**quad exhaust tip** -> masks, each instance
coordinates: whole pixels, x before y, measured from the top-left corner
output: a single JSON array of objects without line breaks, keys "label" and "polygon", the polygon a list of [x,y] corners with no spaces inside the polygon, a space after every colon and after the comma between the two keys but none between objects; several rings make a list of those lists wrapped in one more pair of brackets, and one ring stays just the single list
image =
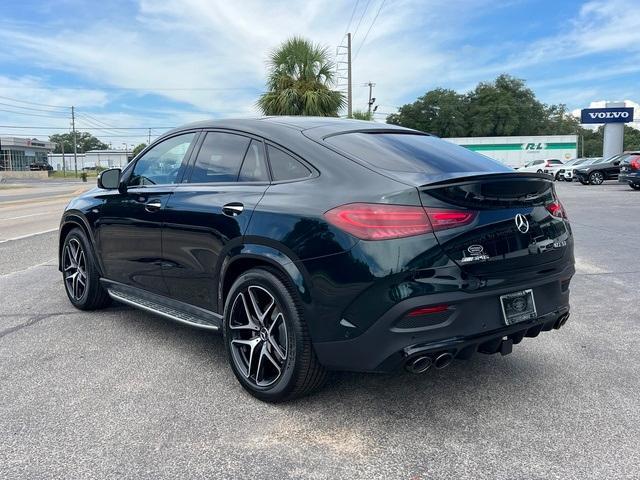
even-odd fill
[{"label": "quad exhaust tip", "polygon": [[418,356],[408,361],[405,368],[411,373],[420,374],[426,372],[432,365],[432,359],[427,356]]},{"label": "quad exhaust tip", "polygon": [[450,353],[446,352],[437,356],[434,362],[434,365],[436,369],[442,369],[447,367],[451,364],[453,360],[453,355]]},{"label": "quad exhaust tip", "polygon": [[437,369],[442,369],[447,367],[452,363],[454,356],[448,352],[444,352],[433,357],[424,355],[425,356],[416,356],[408,361],[405,366],[406,370],[415,374],[420,374],[425,372],[433,366]]}]

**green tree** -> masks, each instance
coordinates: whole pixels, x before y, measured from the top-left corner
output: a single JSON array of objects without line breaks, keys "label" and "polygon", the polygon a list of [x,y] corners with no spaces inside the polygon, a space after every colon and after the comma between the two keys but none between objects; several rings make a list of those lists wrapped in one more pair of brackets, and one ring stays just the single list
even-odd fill
[{"label": "green tree", "polygon": [[136,157],[140,152],[145,149],[147,145],[146,143],[143,143],[139,144],[133,149],[132,154],[133,157]]},{"label": "green tree", "polygon": [[[102,142],[91,134],[87,132],[76,132],[77,148],[77,153],[83,153],[92,150],[98,150],[107,149],[108,145]],[[73,153],[73,133],[65,133],[63,134],[54,134],[49,137],[50,141],[56,144],[54,153],[62,153],[61,144],[64,144],[64,153]]]},{"label": "green tree", "polygon": [[[582,142],[584,142],[584,157],[595,157],[602,156],[603,152],[603,144],[604,128],[601,126],[595,130],[580,128],[578,133],[579,137],[578,153],[582,156]],[[640,150],[640,130],[633,128],[625,124],[624,129],[623,150]]]},{"label": "green tree", "polygon": [[526,86],[524,81],[504,74],[498,77],[494,82],[481,82],[468,96],[469,107],[468,112],[469,130],[470,136],[499,136],[522,135],[534,135],[539,134],[544,130],[546,117],[544,105],[536,99],[534,92]]},{"label": "green tree", "polygon": [[257,104],[265,115],[295,115],[318,116],[336,116],[345,103],[344,95],[340,92],[332,89],[334,85],[334,64],[330,59],[328,48],[320,46],[300,37],[292,37],[286,41],[271,54],[268,64],[267,92],[260,97]]},{"label": "green tree", "polygon": [[420,97],[413,103],[402,106],[398,114],[392,114],[387,119],[388,123],[400,125],[434,134],[441,137],[467,136],[467,118],[468,102],[466,97],[452,90],[439,88],[431,91]]},{"label": "green tree", "polygon": [[350,118],[358,120],[373,121],[373,113],[366,111],[358,110],[354,110]]},{"label": "green tree", "polygon": [[624,131],[624,150],[640,150],[640,130],[631,127],[625,124]]}]

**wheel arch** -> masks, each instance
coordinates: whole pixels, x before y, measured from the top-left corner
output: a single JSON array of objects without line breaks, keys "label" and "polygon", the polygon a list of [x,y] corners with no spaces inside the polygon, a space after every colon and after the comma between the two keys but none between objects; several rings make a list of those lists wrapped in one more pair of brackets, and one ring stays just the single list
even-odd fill
[{"label": "wheel arch", "polygon": [[310,303],[309,281],[293,260],[283,252],[273,247],[254,244],[244,244],[238,253],[226,257],[220,270],[218,289],[218,304],[219,312],[223,313],[227,295],[236,279],[244,272],[252,268],[263,267],[274,268],[287,279],[288,279],[297,292],[304,303]]},{"label": "wheel arch", "polygon": [[93,234],[85,217],[79,212],[71,212],[64,215],[60,226],[58,248],[58,269],[61,270],[61,258],[64,241],[69,232],[75,228],[81,228],[89,240],[89,241],[93,256],[96,260],[96,263],[101,276],[104,274],[100,257],[96,254],[94,238]]}]

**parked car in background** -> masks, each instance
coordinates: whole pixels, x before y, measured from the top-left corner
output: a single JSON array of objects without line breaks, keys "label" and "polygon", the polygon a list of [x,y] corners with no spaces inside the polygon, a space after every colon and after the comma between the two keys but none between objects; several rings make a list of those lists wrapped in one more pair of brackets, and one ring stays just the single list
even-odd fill
[{"label": "parked car in background", "polygon": [[580,165],[584,165],[595,161],[600,159],[602,157],[591,157],[589,158],[578,158],[570,160],[563,165],[557,172],[557,180],[563,180],[569,182],[573,181],[574,176],[573,173],[574,168]]},{"label": "parked car in background", "polygon": [[243,388],[264,401],[279,401],[301,396],[321,386],[329,370],[390,372],[402,367],[414,373],[447,366],[455,359],[467,359],[478,353],[506,355],[525,338],[563,327],[569,316],[570,281],[575,271],[571,228],[550,176],[521,173],[469,150],[424,133],[386,124],[324,117],[275,117],[259,119],[200,122],[169,131],[141,152],[125,169],[103,170],[95,188],[68,203],[60,227],[59,266],[67,296],[77,309],[93,310],[107,306],[111,299],[199,328],[222,331],[230,367]]},{"label": "parked car in background", "polygon": [[621,154],[607,158],[603,158],[587,165],[583,165],[578,168],[574,169],[574,176],[584,185],[600,185],[606,180],[613,180],[617,179],[620,171],[621,158],[626,154]]},{"label": "parked car in background", "polygon": [[53,167],[47,163],[36,162],[29,164],[29,170],[32,171],[52,171]]},{"label": "parked car in background", "polygon": [[618,180],[621,183],[627,183],[633,190],[640,190],[640,151],[629,152],[621,160],[620,168],[621,168]]},{"label": "parked car in background", "polygon": [[561,161],[557,159],[548,159],[546,160],[534,160],[528,163],[523,167],[517,169],[518,172],[530,172],[543,173],[545,172],[545,168],[549,169],[555,166],[562,165]]},{"label": "parked car in background", "polygon": [[559,180],[558,174],[559,170],[564,166],[563,162],[559,160],[547,160],[543,169],[543,173],[551,175],[555,180]]}]

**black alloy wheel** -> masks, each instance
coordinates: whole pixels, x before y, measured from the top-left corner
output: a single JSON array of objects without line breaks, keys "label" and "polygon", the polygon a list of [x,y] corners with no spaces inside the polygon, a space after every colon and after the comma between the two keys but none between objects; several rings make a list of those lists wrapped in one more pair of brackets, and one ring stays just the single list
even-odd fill
[{"label": "black alloy wheel", "polygon": [[72,301],[77,302],[81,301],[86,291],[87,287],[86,256],[82,246],[77,238],[71,238],[66,244],[64,248],[62,263],[66,291]]},{"label": "black alloy wheel", "polygon": [[603,183],[604,181],[604,176],[602,172],[596,171],[592,172],[589,176],[589,182],[593,185],[599,185]]},{"label": "black alloy wheel", "polygon": [[225,303],[223,332],[230,365],[236,377],[244,388],[254,396],[264,401],[273,402],[288,400],[308,394],[322,386],[326,378],[326,371],[317,360],[296,292],[284,276],[274,269],[266,267],[252,269],[242,274],[231,287]]},{"label": "black alloy wheel", "polygon": [[70,301],[77,308],[83,310],[92,310],[105,307],[111,302],[111,298],[100,282],[100,275],[91,249],[85,234],[81,229],[75,228],[68,233],[64,241],[61,256],[61,266],[65,290]]}]

